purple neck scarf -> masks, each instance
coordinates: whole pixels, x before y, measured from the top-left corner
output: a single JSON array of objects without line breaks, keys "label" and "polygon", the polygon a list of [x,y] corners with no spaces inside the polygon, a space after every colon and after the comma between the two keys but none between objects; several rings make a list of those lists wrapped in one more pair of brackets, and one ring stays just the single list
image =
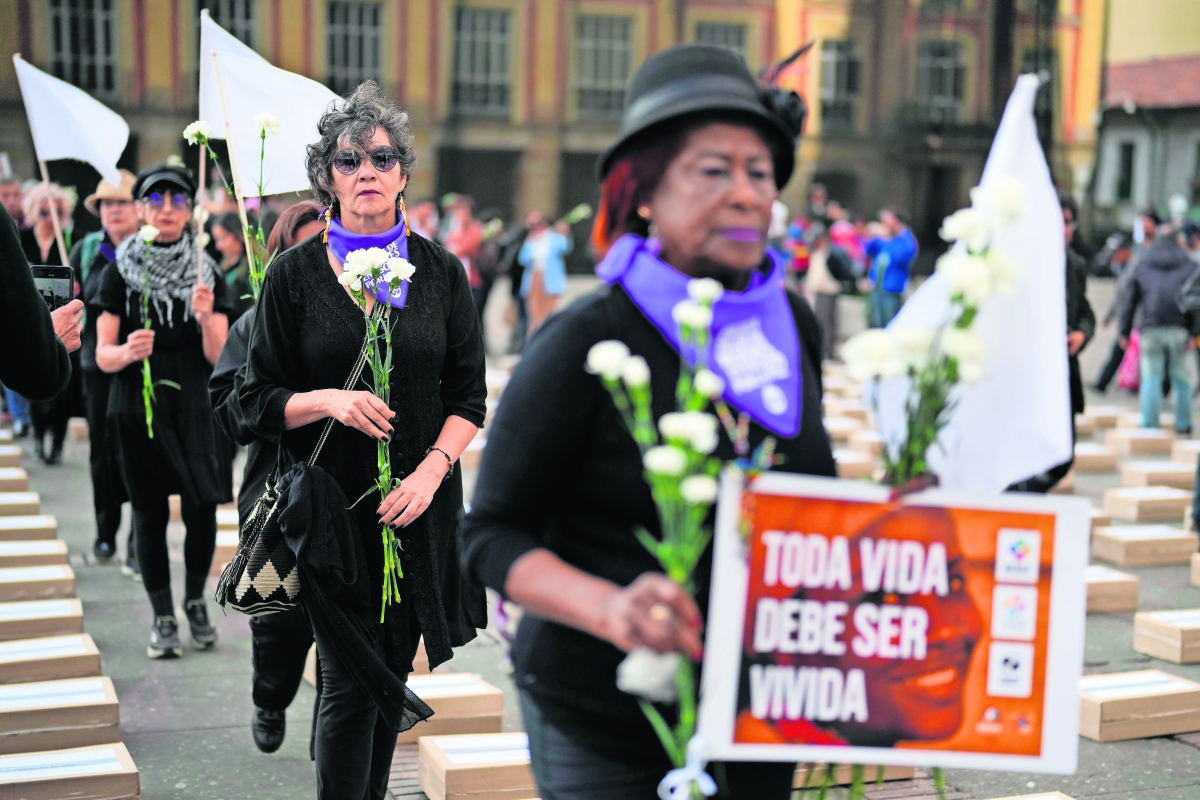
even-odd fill
[{"label": "purple neck scarf", "polygon": [[[799,433],[802,407],[802,384],[799,341],[794,317],[783,286],[784,264],[780,257],[768,249],[772,269],[766,277],[756,272],[744,292],[726,292],[713,306],[712,336],[706,359],[708,368],[725,380],[724,400],[776,434],[790,439]],[[618,283],[677,352],[681,352],[680,332],[670,313],[677,303],[688,298],[688,277],[658,258],[659,243],[630,234],[620,238],[596,268],[597,275],[608,284]]]},{"label": "purple neck scarf", "polygon": [[[328,245],[340,262],[344,264],[349,253],[358,250],[376,248],[385,250],[389,257],[408,260],[407,233],[406,221],[402,216],[398,224],[392,228],[379,234],[367,235],[350,232],[341,225],[339,219],[332,219],[329,224],[326,238]],[[389,272],[385,266],[378,283],[369,278],[363,280],[364,291],[371,294],[378,301],[396,308],[405,308],[409,284],[405,279],[393,293],[389,286]]]}]

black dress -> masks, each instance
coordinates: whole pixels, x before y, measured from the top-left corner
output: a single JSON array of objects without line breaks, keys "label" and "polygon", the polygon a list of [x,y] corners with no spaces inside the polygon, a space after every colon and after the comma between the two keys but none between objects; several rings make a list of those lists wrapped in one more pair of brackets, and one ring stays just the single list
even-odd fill
[{"label": "black dress", "polygon": [[[228,445],[216,425],[207,386],[212,369],[204,354],[202,332],[194,317],[185,315],[185,302],[174,299],[170,325],[161,321],[152,304],[149,313],[156,340],[149,361],[153,381],[170,380],[180,385],[179,390],[165,385],[156,386],[153,413],[153,439],[149,438],[145,418],[142,363],[136,361],[114,375],[108,402],[108,434],[134,509],[151,507],[167,495],[179,493],[196,506],[229,502],[232,498],[232,475],[226,455]],[[118,343],[124,343],[130,334],[143,328],[140,290],[129,290],[115,263],[104,269],[95,307],[120,317]],[[223,281],[214,285],[214,313],[228,314],[232,310]]]},{"label": "black dress", "polygon": [[[600,380],[584,370],[588,349],[599,341],[618,338],[649,362],[654,419],[673,409],[680,363],[678,354],[620,287],[606,287],[551,318],[530,343],[508,385],[491,427],[464,532],[464,557],[467,570],[503,594],[511,564],[534,548],[546,548],[577,568],[625,587],[645,572],[661,572],[661,567],[634,535],[639,525],[657,536],[661,528],[637,447]],[[513,646],[514,680],[521,692],[534,700],[539,716],[593,748],[606,751],[619,762],[655,767],[660,778],[670,766],[659,742],[633,697],[616,688],[616,668],[626,655],[610,643],[578,630],[528,614],[522,618]],[[821,418],[820,329],[806,301],[788,292],[799,336],[803,384],[803,412],[799,434],[791,439],[776,437],[783,471],[825,476],[835,476],[835,464]],[[699,609],[707,614],[711,563],[711,547],[697,567]],[[722,429],[715,455],[725,461],[735,457],[732,446]],[[750,424],[750,444],[755,448],[768,434],[764,427]]]},{"label": "black dress", "polygon": [[[246,424],[255,435],[269,442],[283,443],[287,463],[309,459],[326,420],[285,431],[284,408],[293,393],[342,388],[361,350],[365,329],[364,314],[336,280],[319,234],[280,255],[270,267],[256,312],[248,371],[239,395]],[[486,395],[483,341],[465,271],[456,257],[414,233],[408,237],[409,260],[416,267],[404,309],[392,311],[393,365],[391,376],[391,407],[396,413],[391,449],[393,473],[403,479],[424,460],[451,414],[482,428]],[[410,672],[419,637],[423,634],[431,666],[450,659],[453,647],[468,643],[486,623],[484,587],[461,574],[459,565],[463,498],[461,476],[457,470],[440,486],[427,510],[412,524],[395,532],[403,547],[402,603],[387,610],[383,643],[386,664],[399,675]],[[371,488],[377,477],[375,440],[355,429],[335,424],[316,464],[334,477],[351,503]],[[373,492],[352,508],[368,557],[372,596],[381,599],[383,562],[377,493]],[[358,389],[370,389],[368,372]]]}]

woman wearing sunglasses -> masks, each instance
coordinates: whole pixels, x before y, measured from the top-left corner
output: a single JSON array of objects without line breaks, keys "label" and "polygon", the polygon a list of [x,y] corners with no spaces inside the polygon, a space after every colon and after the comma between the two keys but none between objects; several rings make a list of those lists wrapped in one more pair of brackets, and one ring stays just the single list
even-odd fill
[{"label": "woman wearing sunglasses", "polygon": [[[247,426],[260,438],[283,445],[284,465],[309,460],[329,417],[337,420],[315,464],[335,480],[350,503],[370,490],[377,478],[377,441],[389,442],[393,471],[403,482],[380,504],[374,491],[350,509],[369,567],[345,595],[369,585],[370,609],[349,608],[389,671],[406,679],[422,633],[431,667],[447,660],[487,622],[483,587],[460,574],[458,547],[463,509],[462,481],[454,463],[482,425],[485,413],[484,346],[467,276],[460,261],[440,246],[412,232],[406,223],[402,196],[415,160],[408,119],[371,80],[360,85],[341,108],[327,113],[319,123],[320,140],[308,147],[307,168],[314,196],[328,207],[326,230],[281,254],[271,266],[257,308],[247,375],[239,395]],[[327,641],[315,630],[324,686],[314,735],[318,793],[321,798],[384,798],[396,735],[352,675],[339,641]],[[367,376],[348,391],[341,390],[361,351],[365,331],[364,310],[338,280],[348,253],[373,246],[408,260],[415,268],[403,306],[388,309],[392,347],[391,406],[373,396]],[[393,523],[402,547],[401,603],[389,607],[381,624],[383,557],[380,523]]]},{"label": "woman wearing sunglasses", "polygon": [[[178,622],[186,622],[191,645],[200,650],[211,648],[217,639],[202,594],[211,566],[216,540],[216,505],[232,499],[232,473],[227,456],[229,445],[217,429],[207,390],[208,378],[226,340],[231,301],[215,264],[206,254],[202,262],[203,280],[198,279],[197,249],[192,228],[192,200],[197,188],[186,168],[160,164],[139,173],[132,190],[143,226],[140,232],[123,240],[102,276],[97,305],[104,310],[97,321],[96,363],[104,372],[115,373],[108,404],[108,432],[132,506],[137,556],[154,615],[148,652],[150,659],[182,656]],[[180,494],[182,516],[187,532],[184,547],[186,577],[184,603],[178,613],[173,605],[166,536],[170,494]],[[151,437],[147,424],[143,394],[142,359],[148,359],[155,386]]]}]

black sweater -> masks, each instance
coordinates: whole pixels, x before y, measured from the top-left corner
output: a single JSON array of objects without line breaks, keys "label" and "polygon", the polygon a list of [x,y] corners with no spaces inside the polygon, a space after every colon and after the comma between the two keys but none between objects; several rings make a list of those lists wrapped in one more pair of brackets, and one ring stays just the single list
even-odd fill
[{"label": "black sweater", "polygon": [[246,520],[255,503],[265,490],[267,480],[276,460],[278,447],[262,440],[251,431],[245,420],[238,394],[245,379],[250,337],[257,310],[252,306],[230,327],[225,345],[209,379],[209,394],[218,424],[227,437],[238,444],[247,447],[247,458],[241,488],[238,494],[237,502],[240,519]]},{"label": "black sweater", "polygon": [[[489,435],[464,534],[464,556],[468,570],[501,593],[513,562],[531,550],[545,547],[573,566],[623,586],[660,566],[633,534],[638,525],[658,536],[660,529],[656,509],[642,473],[640,453],[599,379],[584,370],[586,355],[593,343],[618,338],[650,364],[654,418],[674,409],[674,391],[680,368],[679,356],[620,288],[603,288],[547,322],[531,342],[504,393]],[[546,705],[547,714],[557,710],[592,727],[600,725],[656,747],[654,736],[633,698],[615,688],[615,669],[625,655],[609,643],[574,629],[526,614],[517,634],[512,653],[516,684]],[[781,470],[827,476],[836,474],[831,449],[821,419],[820,333],[813,314],[803,299],[788,293],[800,339],[803,376],[803,415],[800,433],[793,439],[778,439],[778,451],[787,459]],[[696,574],[700,607],[707,612],[711,549]],[[734,458],[733,447],[722,431],[716,455],[725,461]],[[750,433],[752,447],[763,441],[768,431],[753,423]]]},{"label": "black sweater", "polygon": [[17,228],[8,212],[0,207],[0,339],[5,345],[0,352],[0,383],[30,400],[49,400],[67,388],[71,373],[71,365],[65,344],[57,338],[46,302],[35,287],[29,263],[26,259]]}]

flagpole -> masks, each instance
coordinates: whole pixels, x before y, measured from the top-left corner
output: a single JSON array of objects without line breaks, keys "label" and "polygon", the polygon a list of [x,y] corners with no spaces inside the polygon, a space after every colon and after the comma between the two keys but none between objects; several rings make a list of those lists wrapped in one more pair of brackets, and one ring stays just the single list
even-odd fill
[{"label": "flagpole", "polygon": [[[60,257],[63,266],[69,266],[69,255],[66,249],[63,233],[53,199],[48,197],[47,200],[56,240],[59,249]],[[45,186],[49,189],[50,183],[47,166],[45,161],[39,158],[38,161],[42,178]]]},{"label": "flagpole", "polygon": [[244,198],[242,193],[236,152],[223,85],[223,80],[219,63],[218,52],[214,50],[211,54],[213,61],[218,93],[221,105],[233,181],[233,186],[243,229],[247,260],[251,258],[252,253],[248,219]]},{"label": "flagpole", "polygon": [[196,249],[198,282],[203,284],[204,280],[203,258],[205,249],[203,240],[204,228],[203,222],[206,211],[205,207],[206,195],[206,177],[207,173],[206,162],[207,154],[206,145],[202,143],[199,150],[198,201],[201,210],[197,217],[198,227],[196,234]]}]

